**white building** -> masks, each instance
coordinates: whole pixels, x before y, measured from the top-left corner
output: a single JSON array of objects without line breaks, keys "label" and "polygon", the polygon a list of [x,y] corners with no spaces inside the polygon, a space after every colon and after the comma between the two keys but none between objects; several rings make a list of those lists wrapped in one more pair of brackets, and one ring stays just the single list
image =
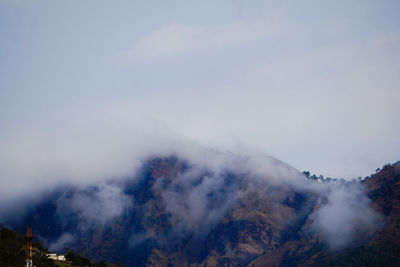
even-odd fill
[{"label": "white building", "polygon": [[47,258],[54,260],[62,261],[66,261],[65,256],[63,255],[57,255],[57,253],[48,253],[50,254],[46,254]]}]

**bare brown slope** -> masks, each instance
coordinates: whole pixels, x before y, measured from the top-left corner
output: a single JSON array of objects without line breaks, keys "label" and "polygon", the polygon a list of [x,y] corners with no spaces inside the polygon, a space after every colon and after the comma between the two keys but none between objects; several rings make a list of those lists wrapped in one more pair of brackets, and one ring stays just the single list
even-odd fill
[{"label": "bare brown slope", "polygon": [[[380,171],[363,181],[366,185],[367,194],[373,202],[374,208],[379,211],[384,215],[383,226],[366,242],[357,247],[348,248],[344,250],[336,251],[331,251],[327,250],[315,235],[309,235],[302,233],[299,239],[287,242],[275,250],[269,251],[252,261],[248,266],[319,266],[323,265],[328,266],[397,266],[400,261],[400,164],[385,165]],[[307,222],[303,229],[307,229]]]}]

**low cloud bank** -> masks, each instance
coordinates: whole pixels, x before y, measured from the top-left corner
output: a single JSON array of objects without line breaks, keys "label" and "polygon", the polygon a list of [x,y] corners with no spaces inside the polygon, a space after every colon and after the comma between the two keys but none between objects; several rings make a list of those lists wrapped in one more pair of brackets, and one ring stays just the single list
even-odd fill
[{"label": "low cloud bank", "polygon": [[322,235],[323,239],[328,242],[329,246],[334,249],[348,245],[358,237],[367,237],[377,229],[382,221],[381,215],[373,210],[370,199],[366,196],[364,188],[361,183],[353,182],[355,183],[342,183],[330,185],[326,193],[326,199],[323,195],[324,203],[310,216],[313,220],[312,228]]},{"label": "low cloud bank", "polygon": [[[324,184],[312,181],[290,166],[278,160],[253,150],[243,149],[233,152],[219,152],[192,142],[183,140],[169,144],[158,141],[160,152],[153,152],[141,150],[140,154],[145,156],[135,158],[136,164],[135,170],[150,157],[164,157],[172,154],[188,162],[189,168],[179,173],[168,182],[163,176],[156,180],[151,189],[158,191],[170,220],[174,237],[184,236],[188,233],[197,236],[205,236],[221,219],[225,217],[240,198],[251,194],[263,196],[269,200],[275,208],[270,211],[281,216],[281,223],[290,223],[290,215],[280,215],[279,207],[288,192],[310,193],[320,197],[319,208],[310,216],[313,221],[312,228],[334,249],[343,247],[351,243],[361,234],[365,236],[376,230],[380,222],[380,216],[372,208],[370,202],[359,183]],[[81,234],[94,228],[103,229],[120,219],[124,215],[149,209],[148,205],[137,203],[134,195],[127,194],[120,176],[115,180],[92,182],[87,185],[75,180],[76,190],[66,192],[57,198],[57,213],[60,219],[66,221],[73,219]],[[134,246],[152,238],[163,239],[150,227],[133,231],[129,244]],[[79,238],[68,232],[50,245],[51,249],[57,250]],[[124,177],[135,177],[131,174]],[[280,188],[275,193],[274,188]]]},{"label": "low cloud bank", "polygon": [[66,232],[67,233],[63,233],[55,242],[49,244],[49,247],[50,251],[61,251],[65,248],[67,248],[71,245],[72,245],[76,242],[76,238],[70,233]]},{"label": "low cloud bank", "polygon": [[127,195],[123,193],[123,189],[116,185],[105,182],[97,186],[94,186],[81,190],[71,192],[67,192],[58,198],[57,202],[58,210],[58,214],[62,220],[68,221],[72,218],[76,217],[80,231],[85,231],[94,228],[104,227],[130,210],[133,206],[133,200]]},{"label": "low cloud bank", "polygon": [[219,220],[223,218],[239,196],[238,191],[239,183],[235,181],[230,183],[226,175],[215,175],[211,173],[205,173],[198,170],[194,170],[179,176],[161,190],[163,202],[166,204],[166,209],[172,216],[172,220],[175,221],[175,234],[183,234],[188,231],[196,233],[198,235],[205,235]]}]

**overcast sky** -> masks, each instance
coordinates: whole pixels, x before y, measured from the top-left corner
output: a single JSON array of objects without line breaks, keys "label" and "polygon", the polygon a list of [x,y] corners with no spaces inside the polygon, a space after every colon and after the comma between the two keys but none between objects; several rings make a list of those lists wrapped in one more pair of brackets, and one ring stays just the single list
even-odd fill
[{"label": "overcast sky", "polygon": [[399,116],[400,82],[400,1],[394,1],[146,1],[0,0],[0,179],[2,186],[13,181],[21,183],[30,177],[53,176],[58,172],[63,176],[111,176],[132,161],[131,151],[146,151],[146,146],[157,149],[157,142],[184,139],[223,150],[234,150],[238,147],[248,146],[275,157],[299,169],[329,176],[349,178],[367,175],[383,164],[400,160],[400,120]]}]

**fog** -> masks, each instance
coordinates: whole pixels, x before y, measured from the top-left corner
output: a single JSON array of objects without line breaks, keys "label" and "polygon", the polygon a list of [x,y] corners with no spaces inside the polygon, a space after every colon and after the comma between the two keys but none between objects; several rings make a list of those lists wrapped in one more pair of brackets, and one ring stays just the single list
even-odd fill
[{"label": "fog", "polygon": [[72,244],[73,246],[76,241],[76,238],[70,233],[66,233],[68,232],[64,233],[54,242],[49,244],[49,247],[50,251],[63,251],[65,247],[66,248],[70,247]]},{"label": "fog", "polygon": [[[132,172],[126,176],[119,176],[101,181],[79,181],[79,177],[72,177],[66,191],[56,197],[57,209],[57,217],[60,223],[67,225],[77,225],[79,232],[63,234],[49,245],[52,249],[61,250],[65,244],[73,244],[81,235],[94,230],[101,232],[114,224],[119,223],[124,216],[140,210],[144,211],[143,216],[148,212],[153,212],[147,204],[136,204],[135,195],[126,194],[125,181],[138,187],[143,178],[140,170],[149,158],[174,155],[188,164],[189,168],[179,173],[168,182],[163,177],[159,177],[151,188],[160,195],[166,214],[170,214],[171,232],[165,234],[156,232],[150,225],[139,231],[134,231],[129,238],[132,247],[153,238],[161,242],[168,240],[179,240],[187,235],[203,239],[240,201],[256,196],[268,206],[271,218],[280,224],[289,225],[302,216],[300,212],[291,215],[282,204],[291,192],[314,195],[318,200],[317,207],[311,215],[311,230],[333,249],[340,249],[359,241],[360,237],[367,237],[381,226],[382,216],[373,209],[361,183],[355,182],[322,183],[308,179],[300,172],[292,167],[274,158],[260,153],[255,149],[246,148],[242,146],[235,151],[220,151],[200,145],[194,142],[187,141],[182,143],[175,142],[173,148],[166,146],[156,146],[161,150],[157,153],[148,151],[142,158],[137,157],[131,167]],[[2,219],[8,215],[4,213]],[[141,220],[147,220],[144,216]]]},{"label": "fog", "polygon": [[123,193],[122,189],[114,185],[103,183],[103,184],[90,187],[83,190],[74,191],[72,194],[68,191],[58,198],[57,203],[58,215],[60,216],[60,220],[67,221],[76,216],[80,231],[84,231],[101,228],[114,221],[114,220],[130,210],[133,206],[132,199]]},{"label": "fog", "polygon": [[[177,225],[177,234],[191,231],[205,233],[229,212],[239,198],[253,190],[279,186],[286,189],[317,194],[321,199],[321,206],[313,215],[312,228],[334,248],[345,246],[354,240],[354,231],[373,232],[379,221],[361,187],[309,183],[300,172],[306,170],[326,176],[349,179],[368,175],[377,168],[400,159],[400,123],[398,114],[400,54],[399,3],[383,4],[367,1],[321,3],[305,1],[300,4],[290,4],[277,1],[242,3],[235,1],[164,2],[158,5],[148,2],[56,1],[0,1],[0,179],[0,220],[16,220],[56,188],[70,187],[77,189],[73,195],[60,195],[58,216],[73,216],[78,218],[80,231],[93,227],[105,228],[135,207],[135,200],[125,194],[120,182],[130,178],[135,179],[146,160],[155,156],[175,155],[193,164],[192,172],[181,174],[164,189],[160,180],[161,196]],[[226,187],[226,170],[243,177],[249,186],[245,191],[238,182]],[[71,240],[66,234],[53,244],[54,249]],[[134,233],[142,241],[153,233]],[[100,218],[96,215],[101,211],[106,214]]]},{"label": "fog", "polygon": [[311,216],[313,223],[312,227],[319,233],[332,249],[340,248],[349,245],[357,238],[366,238],[380,227],[383,221],[383,216],[377,212],[372,208],[370,199],[366,196],[363,184],[355,182],[350,184],[336,184],[328,186],[326,193],[324,196],[326,203],[323,203]]},{"label": "fog", "polygon": [[[366,175],[386,163],[398,160],[400,125],[396,107],[400,96],[398,75],[400,38],[397,2],[380,4],[370,1],[319,3],[312,1],[291,4],[274,1],[243,3],[206,1],[185,3],[170,0],[158,5],[153,3],[80,1],[1,1],[0,48],[0,161],[0,182],[9,184],[10,191],[20,192],[22,187],[46,186],[66,177],[83,177],[89,180],[93,177],[123,175],[129,171],[126,166],[133,163],[131,154],[157,143],[162,134],[146,140],[161,128],[197,142],[230,150],[238,142],[249,144],[300,169],[308,169],[326,176],[350,178]],[[111,164],[107,164],[112,158],[119,158]]]}]

